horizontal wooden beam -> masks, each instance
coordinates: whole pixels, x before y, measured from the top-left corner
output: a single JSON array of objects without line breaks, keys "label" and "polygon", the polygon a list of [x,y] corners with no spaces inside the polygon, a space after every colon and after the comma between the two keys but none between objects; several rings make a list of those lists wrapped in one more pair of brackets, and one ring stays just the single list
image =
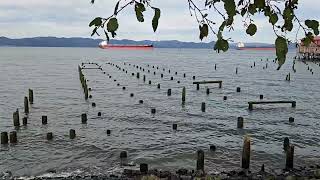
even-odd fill
[{"label": "horizontal wooden beam", "polygon": [[192,83],[195,84],[206,84],[215,83],[219,83],[219,84],[223,82],[221,81],[196,81]]},{"label": "horizontal wooden beam", "polygon": [[296,101],[251,101],[247,103],[249,104],[249,110],[252,110],[253,108],[253,104],[283,104],[288,103],[292,104],[292,107],[296,107]]}]

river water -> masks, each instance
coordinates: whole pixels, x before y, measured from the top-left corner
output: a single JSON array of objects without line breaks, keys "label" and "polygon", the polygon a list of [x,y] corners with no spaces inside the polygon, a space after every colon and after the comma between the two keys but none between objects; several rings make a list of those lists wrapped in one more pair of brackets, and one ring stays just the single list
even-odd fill
[{"label": "river water", "polygon": [[[12,114],[19,107],[21,118],[23,114],[23,100],[31,87],[34,91],[34,103],[30,108],[27,127],[21,126],[18,132],[18,144],[0,145],[0,172],[11,171],[14,176],[39,176],[51,171],[61,175],[80,174],[109,174],[121,171],[119,156],[121,151],[127,151],[129,163],[148,163],[150,168],[169,170],[181,168],[194,169],[196,162],[195,152],[199,149],[203,149],[205,153],[205,169],[209,172],[217,172],[239,168],[243,139],[247,133],[252,139],[251,168],[256,171],[263,163],[270,170],[283,168],[285,163],[285,155],[282,148],[283,139],[288,136],[295,147],[295,165],[299,166],[320,163],[320,103],[319,65],[309,62],[308,66],[313,70],[314,74],[307,70],[307,65],[299,60],[295,63],[296,74],[292,70],[294,51],[289,52],[289,58],[281,70],[277,71],[277,64],[273,63],[274,51],[243,51],[231,50],[226,53],[217,53],[212,50],[186,49],[156,49],[148,51],[122,50],[103,50],[92,48],[0,48],[0,131],[13,131]],[[95,62],[102,65],[103,71],[95,69],[83,70],[88,82],[93,98],[86,101],[81,88],[77,67],[82,62]],[[297,108],[292,108],[290,104],[264,105],[255,105],[253,111],[248,111],[248,101],[259,101],[259,94],[264,94],[264,100],[296,100]],[[220,90],[217,84],[201,85],[198,92],[192,82],[192,76],[196,76],[196,80],[222,80],[223,84]],[[145,82],[130,75],[139,71],[141,78],[145,73],[147,81],[152,80],[152,85]],[[182,87],[186,87],[187,95],[185,106],[181,104]],[[237,129],[237,119],[240,116],[244,117],[244,129]],[[69,129],[75,129],[78,137],[73,140],[68,139]],[[88,125],[81,124],[81,113],[88,113]],[[46,132],[54,132],[54,141],[46,141]],[[48,115],[48,125],[41,125],[41,115]],[[127,70],[128,74],[106,63],[114,63]],[[209,149],[209,145],[215,145],[218,149],[213,153]],[[201,102],[206,102],[206,112],[201,111]],[[291,72],[291,82],[285,81],[285,76]],[[172,123],[178,124],[178,131],[172,131]],[[168,97],[166,93],[168,88],[172,88],[172,96]],[[295,123],[289,123],[288,117],[295,117]],[[145,72],[135,68],[133,64],[143,67]],[[210,94],[206,95],[206,87],[210,87]],[[236,87],[241,87],[241,93],[236,93]],[[151,108],[156,108],[156,114],[151,114]],[[92,101],[98,104],[94,109],[91,105]],[[111,135],[107,135],[106,129],[111,129]],[[144,100],[144,104],[139,104],[139,99]],[[164,78],[160,78],[160,73],[164,73]],[[223,96],[228,96],[227,100],[223,101]],[[156,88],[159,82],[162,89]],[[101,117],[96,116],[98,112],[102,113]],[[238,75],[234,72],[238,66]],[[130,93],[134,93],[134,97],[130,97]],[[169,80],[172,75],[174,80]],[[126,85],[126,90],[121,89]],[[213,69],[216,63],[217,69]],[[183,77],[184,72],[187,77]],[[146,72],[150,69],[151,73]]]}]

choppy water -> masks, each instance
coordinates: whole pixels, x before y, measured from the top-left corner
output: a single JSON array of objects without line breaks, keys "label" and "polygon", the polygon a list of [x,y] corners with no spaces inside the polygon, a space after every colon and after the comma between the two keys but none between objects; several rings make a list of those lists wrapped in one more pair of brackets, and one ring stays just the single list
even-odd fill
[{"label": "choppy water", "polygon": [[[320,103],[319,66],[313,63],[308,63],[314,74],[309,71],[304,63],[296,61],[296,74],[291,69],[294,52],[290,52],[287,62],[279,72],[275,70],[277,65],[271,61],[274,57],[273,52],[263,51],[241,51],[231,50],[226,53],[218,54],[211,50],[175,49],[155,49],[151,51],[138,51],[104,50],[89,48],[0,48],[0,131],[13,131],[12,114],[16,108],[20,108],[20,117],[23,117],[23,98],[28,94],[28,88],[34,89],[35,103],[31,106],[27,127],[21,127],[18,131],[18,145],[0,146],[0,173],[9,170],[16,176],[28,176],[41,175],[52,170],[66,174],[70,173],[105,174],[119,170],[119,153],[124,150],[128,151],[129,160],[138,163],[148,163],[150,168],[170,169],[183,168],[195,168],[195,153],[197,149],[205,150],[206,170],[212,172],[240,168],[240,154],[244,135],[249,134],[252,138],[252,150],[251,167],[256,170],[264,163],[268,169],[284,168],[285,157],[282,148],[283,137],[288,137],[295,146],[295,165],[304,165],[320,163]],[[84,70],[89,86],[93,88],[91,100],[85,102],[78,75],[77,64],[89,61],[100,63],[105,72],[112,75],[111,79],[99,70]],[[257,105],[252,112],[248,111],[248,101],[257,100],[262,93],[266,100],[297,100],[297,107],[292,109],[290,105]],[[194,74],[197,80],[223,80],[223,86],[220,90],[217,85],[208,85],[212,92],[207,96],[204,84],[198,92],[191,79]],[[124,65],[123,62],[135,64],[158,74],[140,72],[140,76],[146,74],[148,80],[152,80],[152,86],[130,75],[139,71],[132,66]],[[187,98],[185,106],[181,106],[181,90],[184,85],[187,89]],[[238,130],[236,126],[238,116],[243,116],[245,120],[244,130]],[[68,135],[70,128],[76,129],[77,136],[76,140],[69,140]],[[80,118],[81,113],[88,113],[88,125],[82,125]],[[112,62],[128,70],[128,75],[114,67],[105,63]],[[54,132],[54,140],[48,143],[45,136],[48,131]],[[44,126],[41,123],[41,115],[48,115],[48,125]],[[201,102],[207,102],[207,109],[205,113],[201,112]],[[217,145],[217,152],[209,152],[209,144]],[[291,82],[284,81],[285,75],[291,72]],[[178,123],[178,131],[172,131],[172,123]],[[161,79],[162,68],[171,69],[170,75],[167,70]],[[154,106],[158,112],[153,116],[149,110]],[[168,88],[172,88],[172,96],[168,97],[166,93]],[[295,123],[288,123],[289,116],[295,117]],[[159,71],[146,65],[159,66]],[[107,128],[113,131],[109,137],[106,132]],[[236,87],[241,87],[241,93],[236,93]],[[228,101],[223,101],[223,95],[228,95]],[[156,83],[161,83],[161,89],[157,89]],[[92,102],[98,105],[94,108],[90,107]],[[102,111],[102,117],[97,116],[98,111]],[[140,99],[144,100],[144,104],[137,103]],[[256,67],[250,68],[255,60]],[[174,76],[174,81],[170,81],[170,76]],[[122,91],[122,86],[127,86],[126,90]],[[130,93],[135,93],[134,97],[130,98]],[[184,73],[188,74],[186,78],[182,78]],[[234,74],[238,66],[238,75]],[[268,62],[268,69],[263,68]],[[218,70],[213,70],[216,63]],[[173,74],[177,71],[178,75]]]}]

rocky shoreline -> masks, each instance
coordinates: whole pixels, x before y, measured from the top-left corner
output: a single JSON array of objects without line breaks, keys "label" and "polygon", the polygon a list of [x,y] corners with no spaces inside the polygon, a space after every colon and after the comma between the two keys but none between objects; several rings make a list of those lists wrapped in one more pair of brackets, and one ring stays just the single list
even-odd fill
[{"label": "rocky shoreline", "polygon": [[194,170],[180,169],[175,172],[156,170],[158,169],[152,169],[145,173],[143,173],[139,170],[131,169],[125,169],[121,175],[95,175],[87,176],[89,175],[82,176],[78,175],[74,176],[63,177],[59,177],[59,175],[54,175],[51,177],[47,176],[31,177],[16,177],[12,176],[12,173],[8,171],[0,174],[0,179],[11,180],[17,179],[40,180],[70,180],[102,180],[106,179],[117,180],[156,180],[160,179],[177,180],[191,180],[195,179],[214,180],[236,180],[240,179],[251,180],[261,180],[265,179],[272,180],[284,180],[307,179],[320,179],[320,165],[315,165],[317,166],[302,167],[289,170],[280,170],[273,173],[264,171],[264,166],[262,166],[260,171],[256,172],[252,172],[248,170],[244,170],[240,169],[227,172],[222,171],[221,173],[215,174],[207,174],[200,170],[196,171]]}]

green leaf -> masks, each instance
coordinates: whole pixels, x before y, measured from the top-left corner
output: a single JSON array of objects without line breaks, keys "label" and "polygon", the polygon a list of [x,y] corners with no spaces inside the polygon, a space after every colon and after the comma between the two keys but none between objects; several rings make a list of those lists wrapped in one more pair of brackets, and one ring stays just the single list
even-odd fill
[{"label": "green leaf", "polygon": [[117,15],[117,13],[119,6],[120,0],[119,0],[116,5],[114,11],[114,15]]},{"label": "green leaf", "polygon": [[136,3],[135,6],[135,11],[137,19],[139,22],[144,22],[144,17],[142,12],[146,11],[145,10],[145,8],[143,4],[141,3]]},{"label": "green leaf", "polygon": [[107,30],[112,33],[113,32],[114,32],[118,29],[119,25],[117,19],[118,18],[112,18],[108,21],[107,26]]},{"label": "green leaf", "polygon": [[279,70],[284,63],[286,58],[286,56],[288,52],[288,47],[287,40],[284,38],[280,36],[278,36],[275,42],[276,51],[276,55],[278,60],[278,63],[279,65],[277,70]]},{"label": "green leaf", "polygon": [[271,14],[269,18],[269,22],[273,25],[275,25],[278,21],[278,17],[276,13],[272,13],[274,14]]},{"label": "green leaf", "polygon": [[229,49],[229,45],[228,41],[222,38],[221,38],[217,40],[215,46],[214,45],[214,50],[218,51],[218,53],[221,49],[224,53],[225,52]]},{"label": "green leaf", "polygon": [[253,15],[257,12],[256,7],[254,4],[250,4],[248,8],[249,13]]},{"label": "green leaf", "polygon": [[152,20],[152,23],[153,31],[156,32],[158,25],[159,19],[161,15],[161,12],[159,8],[153,8],[155,12],[154,16]]},{"label": "green leaf", "polygon": [[102,18],[100,17],[96,17],[95,19],[90,22],[89,27],[92,27],[93,25],[97,26],[101,26],[102,22]]},{"label": "green leaf", "polygon": [[202,26],[199,25],[200,36],[199,37],[201,41],[202,41],[204,37],[207,37],[209,32],[208,25],[207,24],[203,24]]},{"label": "green leaf", "polygon": [[255,3],[256,8],[263,9],[265,6],[265,0],[254,0],[254,5]]},{"label": "green leaf", "polygon": [[250,24],[247,29],[246,32],[248,34],[251,36],[252,36],[256,33],[257,29],[257,26],[254,24]]},{"label": "green leaf", "polygon": [[315,20],[307,20],[306,19],[305,24],[308,28],[311,28],[314,32],[315,35],[319,35],[319,22]]},{"label": "green leaf", "polygon": [[235,0],[224,0],[224,8],[226,11],[229,17],[231,17],[235,16],[237,11],[236,10],[236,5],[234,1]]},{"label": "green leaf", "polygon": [[241,10],[241,15],[242,17],[246,14],[247,10],[248,9],[244,8]]}]

